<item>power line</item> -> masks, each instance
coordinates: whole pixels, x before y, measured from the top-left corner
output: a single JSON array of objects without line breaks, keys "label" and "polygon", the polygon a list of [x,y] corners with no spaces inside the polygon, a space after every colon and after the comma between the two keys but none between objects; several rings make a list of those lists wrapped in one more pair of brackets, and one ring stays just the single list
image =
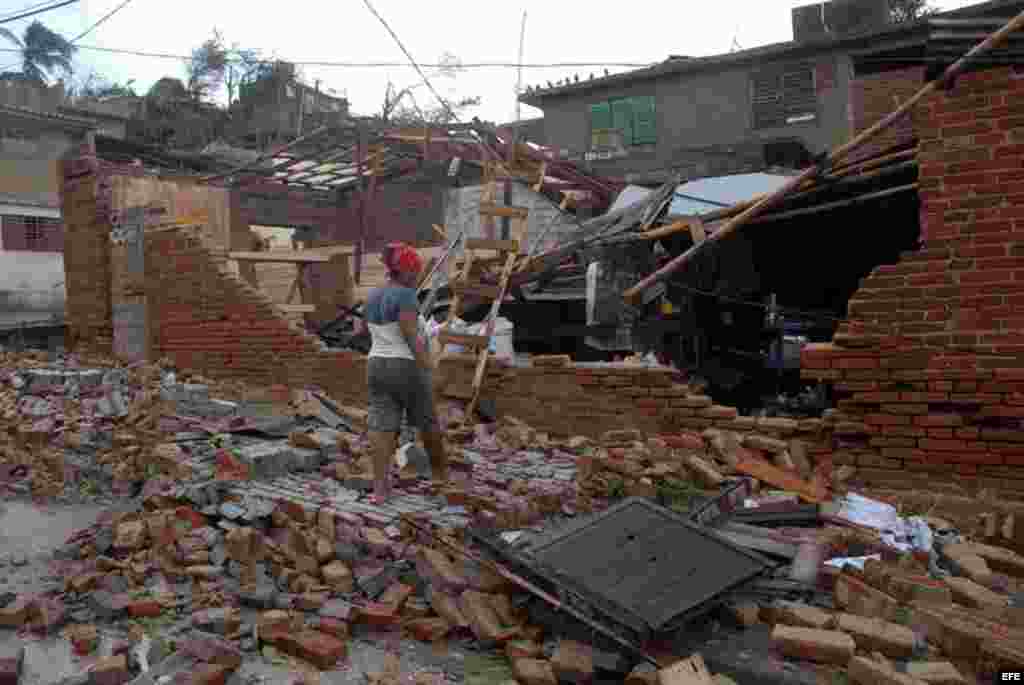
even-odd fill
[{"label": "power line", "polygon": [[16,14],[27,12],[53,4],[53,0],[45,0],[45,1],[29,5],[22,8],[10,14],[5,14],[1,19],[6,19]]},{"label": "power line", "polygon": [[33,10],[24,12],[4,19],[0,19],[0,24],[8,23],[14,21],[30,17],[63,7],[81,1],[79,0],[63,0],[63,1],[43,7],[39,7]]},{"label": "power line", "polygon": [[[594,62],[562,62],[540,63],[492,62],[459,63],[454,64],[450,63],[422,63],[419,67],[438,69],[533,68],[599,68],[604,67],[627,68],[643,68],[651,66],[656,63]],[[287,60],[297,66],[314,67],[369,68],[390,68],[411,67],[410,63],[398,62],[298,61]],[[77,49],[82,50],[151,58],[170,59],[184,61],[190,60],[191,56],[168,53],[163,53],[80,45]],[[276,60],[257,60],[263,64],[274,64]],[[0,52],[14,52],[18,50],[0,47]]]},{"label": "power line", "polygon": [[85,31],[70,41],[71,44],[75,44],[81,39],[89,34],[113,16],[133,0],[123,0],[121,3],[97,21]]},{"label": "power line", "polygon": [[369,0],[364,0],[364,3],[373,15],[377,18],[394,40],[398,46],[408,59],[411,65],[416,71],[424,83],[438,102],[447,110],[449,116],[457,122],[459,120],[455,112],[454,113],[446,100],[442,98],[430,82],[426,75],[385,19],[380,15]]}]

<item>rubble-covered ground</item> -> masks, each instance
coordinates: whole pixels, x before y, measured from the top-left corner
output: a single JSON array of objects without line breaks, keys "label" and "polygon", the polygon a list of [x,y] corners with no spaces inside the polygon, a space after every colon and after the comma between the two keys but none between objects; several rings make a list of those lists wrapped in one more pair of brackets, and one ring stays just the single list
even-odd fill
[{"label": "rubble-covered ground", "polygon": [[[649,436],[633,431],[613,431],[600,440],[552,439],[507,416],[490,425],[467,425],[457,406],[444,409],[453,465],[449,484],[433,486],[422,454],[412,450],[409,464],[396,471],[396,496],[382,506],[369,503],[370,472],[363,411],[338,405],[316,392],[241,387],[183,375],[166,364],[120,368],[106,359],[0,354],[0,645],[0,683],[305,683],[582,682],[677,683],[721,682],[884,682],[949,684],[979,682],[999,668],[1024,667],[1024,565],[1020,503],[924,493],[868,499],[846,492],[846,473],[825,473],[794,446],[767,435],[740,437],[718,431]],[[714,521],[716,535],[783,561],[770,577],[729,590],[722,607],[677,631],[639,646],[661,669],[570,618],[485,564],[459,553],[471,547],[465,530],[535,534],[554,531],[627,495],[649,497],[684,514],[731,484],[737,462],[754,458],[774,465],[830,499],[809,514],[795,496],[756,482],[739,507]],[[802,520],[770,523],[773,514]]]}]

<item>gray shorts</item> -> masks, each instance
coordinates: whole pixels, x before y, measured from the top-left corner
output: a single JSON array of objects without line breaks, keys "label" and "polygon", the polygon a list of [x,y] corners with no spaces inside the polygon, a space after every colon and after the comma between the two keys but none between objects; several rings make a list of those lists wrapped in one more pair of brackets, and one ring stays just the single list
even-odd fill
[{"label": "gray shorts", "polygon": [[407,413],[408,423],[413,427],[425,432],[437,431],[438,424],[434,411],[433,392],[430,376],[413,360],[400,358],[370,357],[367,364],[367,377],[369,401],[368,423],[370,431],[395,433],[400,430],[403,414]]}]

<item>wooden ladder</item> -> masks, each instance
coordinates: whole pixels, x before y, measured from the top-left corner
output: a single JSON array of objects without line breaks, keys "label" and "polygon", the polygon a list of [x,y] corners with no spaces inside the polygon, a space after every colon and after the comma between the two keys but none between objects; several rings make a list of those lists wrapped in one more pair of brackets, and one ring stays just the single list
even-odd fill
[{"label": "wooden ladder", "polygon": [[[480,203],[481,227],[494,224],[494,217],[508,217],[510,221],[510,240],[471,238],[464,238],[464,257],[460,266],[455,259],[449,259],[449,288],[454,294],[446,322],[438,334],[438,358],[442,357],[446,345],[452,344],[475,349],[478,355],[472,386],[472,393],[466,415],[472,417],[476,409],[485,374],[498,313],[507,292],[510,279],[527,237],[527,220],[529,212],[527,208],[500,205],[496,203],[498,185],[493,168],[488,167],[488,177]],[[491,308],[484,322],[484,335],[459,334],[450,331],[451,326],[460,313],[466,296],[491,301]],[[481,276],[495,266],[500,266],[497,285],[482,282]],[[476,251],[493,251],[497,256],[478,257]]]}]

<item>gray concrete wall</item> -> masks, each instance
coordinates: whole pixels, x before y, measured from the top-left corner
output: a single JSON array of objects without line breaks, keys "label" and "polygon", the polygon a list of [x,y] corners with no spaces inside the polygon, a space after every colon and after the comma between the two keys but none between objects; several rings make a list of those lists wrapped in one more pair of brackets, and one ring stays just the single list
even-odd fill
[{"label": "gray concrete wall", "polygon": [[64,312],[65,299],[63,254],[55,253],[14,252],[4,251],[0,247],[0,326],[26,321],[43,320]]},{"label": "gray concrete wall", "polygon": [[[833,77],[830,87],[818,89],[818,118],[812,122],[794,124],[780,128],[754,129],[751,77],[754,70],[771,64],[743,65],[727,70],[666,75],[661,78],[555,98],[543,103],[546,142],[551,147],[568,149],[574,158],[583,156],[590,147],[590,106],[613,98],[639,96],[655,96],[658,139],[657,145],[631,147],[624,158],[583,162],[585,166],[600,174],[613,175],[648,172],[690,164],[693,159],[709,155],[702,148],[713,147],[712,155],[724,157],[732,155],[742,160],[763,141],[784,138],[800,139],[811,153],[820,153],[848,139],[851,129],[848,107],[852,68],[849,57],[843,53],[814,58],[820,68],[827,66]],[[730,154],[730,145],[739,148]],[[736,171],[743,170],[746,165],[740,164]]]},{"label": "gray concrete wall", "polygon": [[0,201],[59,208],[57,163],[76,142],[75,135],[31,120],[22,120],[18,117],[11,117],[0,115]]},{"label": "gray concrete wall", "polygon": [[[564,214],[547,199],[522,184],[514,183],[512,187],[512,205],[530,209],[527,225],[527,239],[524,251],[536,244],[542,235],[545,236],[539,249],[555,244],[561,236],[575,229],[576,225],[570,216]],[[479,208],[484,186],[472,186],[449,190],[445,202],[445,227],[451,239],[461,230],[465,228],[467,237],[485,238]],[[501,219],[495,219],[495,237],[501,237]],[[499,196],[499,204],[504,204],[503,196]]]}]

